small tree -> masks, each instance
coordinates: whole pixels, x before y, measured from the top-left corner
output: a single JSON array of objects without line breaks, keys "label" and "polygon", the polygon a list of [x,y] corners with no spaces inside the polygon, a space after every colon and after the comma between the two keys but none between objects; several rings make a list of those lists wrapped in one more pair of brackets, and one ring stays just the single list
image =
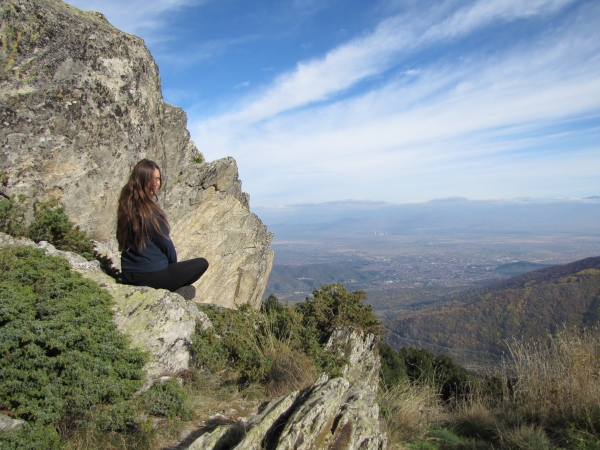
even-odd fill
[{"label": "small tree", "polygon": [[314,288],[313,293],[313,298],[308,298],[303,302],[296,305],[296,309],[303,314],[305,325],[314,324],[319,332],[321,342],[325,341],[335,329],[345,326],[351,326],[369,333],[381,335],[381,323],[375,316],[372,306],[364,303],[366,296],[365,292],[361,290],[353,292],[348,292],[342,283],[337,283]]}]

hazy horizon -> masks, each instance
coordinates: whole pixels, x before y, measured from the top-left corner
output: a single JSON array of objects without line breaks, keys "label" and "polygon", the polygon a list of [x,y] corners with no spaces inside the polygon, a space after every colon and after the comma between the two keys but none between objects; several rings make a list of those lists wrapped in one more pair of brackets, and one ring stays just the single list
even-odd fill
[{"label": "hazy horizon", "polygon": [[530,228],[551,231],[553,227],[559,230],[586,230],[594,234],[600,234],[597,225],[600,221],[600,197],[580,199],[514,199],[472,200],[456,197],[417,202],[396,203],[368,200],[343,200],[332,202],[295,204],[278,207],[253,207],[251,202],[251,209],[268,227],[287,226],[300,226],[304,224],[328,224],[346,220],[382,220],[382,226],[391,226],[384,221],[394,219],[412,221],[414,227],[436,227],[443,218],[451,215],[454,225],[461,224],[465,227],[478,223],[477,218],[484,220],[493,217],[498,222],[486,224],[490,227],[500,231],[513,228],[524,229]]}]

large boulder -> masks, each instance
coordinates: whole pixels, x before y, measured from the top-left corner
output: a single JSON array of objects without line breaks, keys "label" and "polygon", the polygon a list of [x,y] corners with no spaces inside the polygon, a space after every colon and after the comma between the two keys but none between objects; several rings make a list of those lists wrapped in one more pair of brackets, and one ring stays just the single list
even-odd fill
[{"label": "large boulder", "polygon": [[6,195],[22,194],[31,199],[55,199],[65,205],[67,214],[79,226],[92,234],[99,246],[115,253],[116,208],[118,196],[134,165],[142,158],[152,159],[162,167],[164,185],[158,196],[173,229],[173,239],[181,259],[203,256],[210,261],[210,269],[197,284],[198,301],[230,307],[248,303],[255,307],[259,305],[272,264],[273,254],[269,249],[271,235],[257,217],[249,211],[249,196],[242,192],[236,164],[232,158],[198,163],[203,156],[194,145],[186,128],[186,115],[182,110],[163,102],[157,66],[141,39],[117,30],[99,13],[82,11],[58,0],[3,0],[0,4],[0,148],[0,171],[8,176],[8,183],[2,189]]}]

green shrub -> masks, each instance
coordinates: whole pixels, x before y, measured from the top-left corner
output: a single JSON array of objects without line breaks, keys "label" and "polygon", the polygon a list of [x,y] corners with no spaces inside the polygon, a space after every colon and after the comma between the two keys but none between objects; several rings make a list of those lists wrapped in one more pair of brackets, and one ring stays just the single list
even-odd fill
[{"label": "green shrub", "polygon": [[200,164],[199,163],[205,162],[203,157],[199,155],[194,155],[196,156],[192,156],[192,162]]},{"label": "green shrub", "polygon": [[342,283],[337,283],[313,288],[313,298],[308,298],[303,302],[297,304],[295,309],[303,315],[303,322],[305,326],[314,326],[318,332],[320,342],[325,342],[334,330],[346,326],[351,326],[368,333],[381,335],[381,323],[375,316],[372,306],[364,303],[366,296],[365,291],[348,292]]},{"label": "green shrub", "polygon": [[404,361],[394,349],[389,345],[385,343],[379,343],[379,351],[381,362],[380,377],[382,381],[386,386],[389,389],[396,385],[401,380],[407,378],[406,367]]},{"label": "green shrub", "polygon": [[94,248],[87,234],[81,230],[71,222],[65,213],[64,206],[59,206],[56,202],[52,200],[48,202],[34,202],[34,219],[29,225],[27,232],[27,236],[34,241],[39,242],[43,240],[49,242],[61,250],[75,252],[90,260],[94,259]]},{"label": "green shrub", "polygon": [[542,429],[533,425],[524,425],[515,429],[503,431],[500,436],[503,443],[503,447],[508,449],[523,450],[547,450],[553,447],[550,441]]},{"label": "green shrub", "polygon": [[93,415],[93,428],[99,431],[103,431],[123,433],[136,433],[143,427],[144,423],[139,414],[138,405],[134,402],[121,402],[114,405],[103,405],[97,408]]},{"label": "green shrub", "polygon": [[472,377],[465,369],[455,362],[449,356],[442,354],[437,356],[427,349],[419,349],[406,347],[398,350],[399,357],[404,361],[408,378],[412,381],[431,384],[439,389],[440,394],[444,400],[454,398],[468,394]]},{"label": "green shrub", "polygon": [[4,432],[0,432],[0,448],[8,450],[38,450],[42,449],[46,450],[62,448],[59,434],[54,425],[43,424],[35,422],[31,423],[27,423],[22,429]]},{"label": "green shrub", "polygon": [[164,417],[170,419],[178,417],[184,420],[188,420],[192,418],[193,413],[185,404],[187,396],[183,388],[176,379],[172,378],[166,381],[155,383],[149,390],[145,392],[142,398],[142,403],[146,412],[153,416]]},{"label": "green shrub", "polygon": [[7,234],[17,237],[25,236],[27,232],[27,228],[25,224],[25,212],[26,210],[23,199],[17,199],[14,196],[10,199],[0,198],[0,231]]},{"label": "green shrub", "polygon": [[79,229],[66,215],[64,206],[59,206],[55,199],[47,202],[33,201],[33,221],[27,225],[25,218],[27,212],[32,206],[25,201],[24,195],[16,199],[14,195],[11,199],[0,199],[0,231],[15,237],[28,237],[36,242],[47,241],[60,250],[75,252],[89,260],[95,259],[95,254],[92,242],[87,234]]},{"label": "green shrub", "polygon": [[345,362],[340,356],[324,350],[323,344],[319,342],[320,333],[316,328],[315,321],[306,321],[303,315],[295,308],[280,304],[275,296],[271,296],[263,304],[260,311],[253,311],[248,309],[235,311],[207,305],[201,307],[211,320],[213,328],[204,331],[199,325],[192,339],[195,365],[215,373],[230,367],[239,373],[239,380],[242,384],[259,383],[272,387],[272,391],[283,392],[286,386],[301,386],[314,377],[316,370],[337,376]]},{"label": "green shrub", "polygon": [[268,369],[268,361],[261,359],[256,342],[256,331],[257,312],[244,312],[209,306],[200,307],[209,317],[213,325],[213,329],[203,330],[199,325],[192,339],[195,364],[199,367],[204,367],[214,373],[224,369],[228,365],[234,367],[239,370],[244,381],[254,381],[261,380]]},{"label": "green shrub", "polygon": [[[26,436],[40,436],[50,440],[50,434],[38,431],[43,427],[59,426],[63,428],[76,427],[86,423],[94,406],[111,405],[128,400],[143,385],[145,356],[139,351],[129,348],[126,337],[118,332],[112,320],[111,298],[104,290],[72,271],[65,260],[45,255],[42,250],[28,247],[9,247],[0,250],[0,348],[3,356],[0,360],[0,410],[31,423],[22,430],[9,435],[0,433],[0,443],[13,442]],[[41,444],[37,448],[47,448]]]},{"label": "green shrub", "polygon": [[427,437],[436,439],[439,442],[443,444],[458,444],[463,440],[450,430],[443,428],[438,429],[432,429],[427,433]]}]

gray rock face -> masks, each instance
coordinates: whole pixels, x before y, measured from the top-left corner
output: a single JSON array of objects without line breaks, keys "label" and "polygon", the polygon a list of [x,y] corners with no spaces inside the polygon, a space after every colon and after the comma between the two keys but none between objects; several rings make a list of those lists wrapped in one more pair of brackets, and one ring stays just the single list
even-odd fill
[{"label": "gray rock face", "polygon": [[375,401],[377,393],[377,378],[381,362],[375,351],[376,337],[351,329],[341,329],[334,333],[328,343],[330,351],[342,352],[349,360],[343,377],[331,379],[323,376],[303,392],[294,392],[285,397],[273,400],[258,414],[238,422],[220,425],[210,432],[203,434],[187,448],[213,450],[219,449],[252,450],[257,449],[282,450],[325,449],[348,450],[378,450],[387,448],[387,435],[380,430],[379,408]]},{"label": "gray rock face", "polygon": [[212,326],[207,316],[198,310],[195,303],[186,301],[180,295],[164,290],[157,290],[149,288],[140,288],[118,284],[101,270],[98,261],[88,261],[77,254],[58,250],[46,242],[35,243],[27,239],[16,239],[0,232],[0,247],[11,245],[25,245],[42,248],[48,254],[66,259],[74,270],[86,278],[95,282],[109,293],[115,301],[113,309],[115,313],[114,320],[119,330],[129,336],[132,345],[149,353],[151,358],[145,367],[149,381],[165,373],[173,373],[189,368],[191,337],[198,322],[205,328]]},{"label": "gray rock face", "polygon": [[200,155],[186,129],[186,115],[182,110],[163,102],[158,68],[141,39],[119,31],[110,25],[102,14],[81,11],[58,0],[3,0],[0,4],[0,170],[8,176],[7,194],[23,194],[30,198],[56,199],[65,205],[68,216],[91,235],[109,254],[116,251],[115,237],[117,198],[134,165],[142,158],[152,159],[161,165],[164,186],[158,196],[173,229],[173,239],[181,259],[203,256],[212,264],[205,276],[196,284],[198,301],[230,307],[245,303],[258,307],[272,264],[273,254],[269,249],[271,235],[257,217],[249,211],[249,196],[242,192],[235,160],[227,158],[209,163],[195,163],[192,158]]},{"label": "gray rock face", "polygon": [[16,430],[24,426],[26,422],[22,420],[18,419],[14,419],[6,415],[0,413],[0,431],[7,431]]}]

